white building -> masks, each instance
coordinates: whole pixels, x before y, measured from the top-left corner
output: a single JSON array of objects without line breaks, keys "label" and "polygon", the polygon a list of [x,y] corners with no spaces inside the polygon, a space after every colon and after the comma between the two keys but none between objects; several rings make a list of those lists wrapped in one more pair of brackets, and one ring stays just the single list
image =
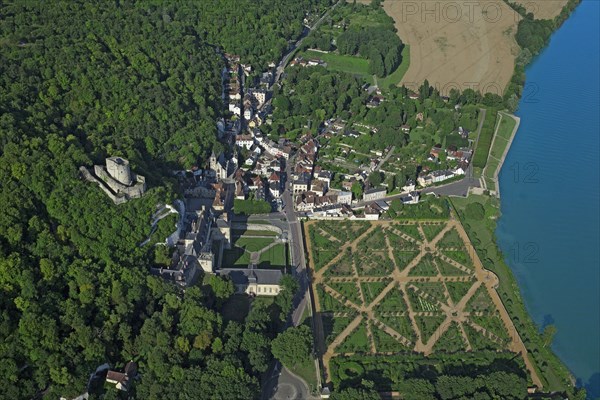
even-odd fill
[{"label": "white building", "polygon": [[283,275],[281,271],[277,270],[256,269],[252,268],[242,269],[232,269],[222,269],[217,272],[219,276],[229,277],[236,288],[236,292],[240,294],[245,293],[249,295],[260,296],[276,296],[282,290],[280,283]]},{"label": "white building", "polygon": [[234,103],[229,103],[229,111],[234,114],[238,116],[241,116],[241,109],[239,105]]},{"label": "white building", "polygon": [[384,198],[386,194],[387,193],[385,188],[374,188],[368,190],[364,192],[363,197],[363,201],[375,201]]},{"label": "white building", "polygon": [[251,149],[254,144],[254,140],[252,136],[250,135],[237,135],[236,138],[235,144],[239,147],[243,147],[249,150]]}]

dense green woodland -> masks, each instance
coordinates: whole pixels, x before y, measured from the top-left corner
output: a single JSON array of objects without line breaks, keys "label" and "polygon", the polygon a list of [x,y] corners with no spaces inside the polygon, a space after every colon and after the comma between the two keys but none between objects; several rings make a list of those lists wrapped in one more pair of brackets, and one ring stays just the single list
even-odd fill
[{"label": "dense green woodland", "polygon": [[[260,66],[277,57],[289,39],[298,34],[305,11],[313,11],[329,1],[303,0],[262,3],[231,1],[177,1],[161,7],[155,2],[26,1],[0,5],[0,203],[4,209],[0,217],[0,370],[2,399],[28,399],[43,391],[48,398],[73,397],[84,392],[89,375],[105,361],[117,369],[133,358],[143,374],[130,393],[136,399],[190,399],[207,392],[216,399],[253,398],[259,394],[260,377],[272,358],[270,346],[290,308],[294,282],[286,282],[287,288],[271,306],[255,306],[244,323],[224,321],[220,308],[234,290],[228,282],[212,278],[182,294],[175,286],[148,274],[154,258],[153,243],[161,240],[173,230],[172,218],[161,222],[152,242],[141,249],[138,245],[150,234],[150,218],[158,204],[172,201],[178,191],[169,170],[200,164],[215,145],[215,121],[221,111],[221,71],[224,64],[215,47],[242,55],[242,61]],[[97,187],[80,180],[77,167],[100,162],[108,155],[120,155],[130,159],[134,171],[146,176],[150,189],[143,198],[116,207]],[[107,392],[107,399],[117,396],[114,389]]]},{"label": "dense green woodland", "polygon": [[384,77],[396,70],[402,60],[401,53],[403,45],[400,39],[394,30],[388,30],[384,28],[376,27],[370,27],[359,29],[351,29],[341,34],[337,39],[337,46],[340,53],[350,55],[360,55],[369,59],[369,68],[370,72],[380,77]]}]

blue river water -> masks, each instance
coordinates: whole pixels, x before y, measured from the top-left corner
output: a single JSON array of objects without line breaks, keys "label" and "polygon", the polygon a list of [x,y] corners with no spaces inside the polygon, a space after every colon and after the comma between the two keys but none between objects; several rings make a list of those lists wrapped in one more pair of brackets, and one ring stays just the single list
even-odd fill
[{"label": "blue river water", "polygon": [[600,0],[584,0],[559,30],[555,32],[548,47],[527,69],[527,84],[517,114],[521,119],[521,124],[500,174],[501,215],[496,232],[499,246],[518,281],[527,308],[540,329],[551,322],[557,329],[552,347],[577,378],[578,384],[587,388],[589,398],[600,398],[600,193],[600,167],[599,163],[600,109]]}]

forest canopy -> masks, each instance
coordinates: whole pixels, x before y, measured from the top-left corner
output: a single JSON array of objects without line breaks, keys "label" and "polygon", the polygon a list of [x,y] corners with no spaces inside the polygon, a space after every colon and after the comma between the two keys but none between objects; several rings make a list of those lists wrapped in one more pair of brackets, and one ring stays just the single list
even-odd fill
[{"label": "forest canopy", "polygon": [[[240,53],[243,62],[256,62],[258,67],[275,57],[301,29],[302,18],[317,5],[329,2],[316,0],[272,1],[270,6],[228,1],[179,1],[159,6],[157,2],[32,1],[5,3],[0,6],[0,201],[3,207],[0,220],[0,374],[3,378],[0,399],[34,398],[42,392],[49,398],[72,398],[84,392],[91,372],[106,362],[119,371],[129,359],[136,361],[143,374],[130,393],[138,398],[189,398],[198,393],[211,393],[217,398],[257,398],[261,376],[271,359],[270,342],[279,330],[280,313],[287,313],[287,296],[268,307],[254,307],[243,323],[225,320],[218,305],[226,301],[213,288],[227,285],[210,281],[211,290],[194,286],[183,294],[173,285],[148,273],[154,261],[153,245],[174,227],[161,224],[146,246],[138,246],[151,232],[151,216],[160,203],[170,203],[177,194],[170,171],[203,163],[215,144],[216,122],[221,112],[221,72],[225,64],[217,48]],[[141,198],[116,207],[101,190],[79,178],[78,166],[96,164],[113,155],[128,158],[134,171],[145,176],[150,190]],[[267,55],[266,48],[278,49]]]}]

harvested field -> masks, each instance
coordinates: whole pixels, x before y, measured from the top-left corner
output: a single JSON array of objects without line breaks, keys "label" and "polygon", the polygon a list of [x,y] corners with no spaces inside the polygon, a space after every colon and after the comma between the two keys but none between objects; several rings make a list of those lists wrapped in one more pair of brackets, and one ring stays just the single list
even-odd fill
[{"label": "harvested field", "polygon": [[559,15],[563,7],[567,4],[568,0],[520,0],[516,2],[525,7],[528,12],[533,12],[535,19],[552,19]]},{"label": "harvested field", "polygon": [[521,17],[505,3],[499,0],[484,0],[478,3],[434,1],[418,2],[399,0],[385,0],[383,4],[385,11],[395,20],[398,33],[403,42],[410,46],[410,65],[401,82],[410,88],[417,89],[426,78],[445,95],[453,88],[465,89],[470,87],[480,91],[501,94],[510,80],[514,70],[514,61],[519,49],[514,37]]}]

